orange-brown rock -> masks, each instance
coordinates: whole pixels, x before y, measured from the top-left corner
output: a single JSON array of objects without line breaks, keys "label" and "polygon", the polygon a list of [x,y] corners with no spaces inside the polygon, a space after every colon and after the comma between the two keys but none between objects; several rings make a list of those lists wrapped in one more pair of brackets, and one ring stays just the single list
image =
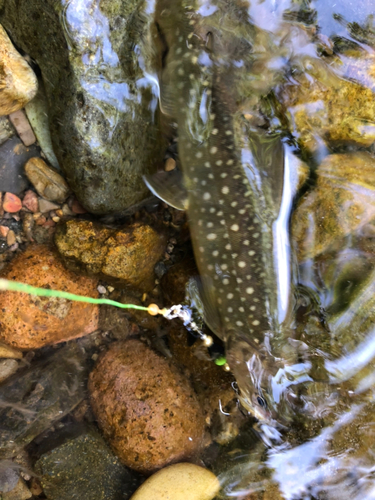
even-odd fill
[{"label": "orange-brown rock", "polygon": [[7,115],[20,109],[36,95],[37,89],[37,79],[34,73],[23,57],[15,49],[3,27],[0,24],[0,115]]},{"label": "orange-brown rock", "polygon": [[73,219],[62,224],[56,229],[55,242],[58,250],[69,267],[89,275],[95,275],[110,282],[118,282],[139,289],[143,292],[147,292],[154,287],[154,265],[164,256],[166,241],[165,234],[146,224],[134,223],[119,229],[115,229],[89,221]]},{"label": "orange-brown rock", "polygon": [[[75,302],[53,297],[49,298],[7,291],[0,293],[0,340],[9,345],[19,349],[33,349],[83,336],[96,330],[98,322],[98,306],[81,302]],[[22,282],[39,287],[66,291],[72,293],[94,297],[98,296],[96,288],[97,282],[91,279],[78,276],[72,272],[65,269],[56,252],[43,245],[30,245],[27,250],[14,259],[3,272],[2,277],[8,279]]]},{"label": "orange-brown rock", "polygon": [[189,383],[174,365],[153,351],[140,341],[132,339],[124,342],[113,343],[105,354],[101,357],[90,375],[88,384],[91,404],[99,425],[117,455],[124,464],[140,472],[147,473],[157,470],[171,463],[184,460],[194,455],[202,446],[204,431],[204,419],[195,394]]}]

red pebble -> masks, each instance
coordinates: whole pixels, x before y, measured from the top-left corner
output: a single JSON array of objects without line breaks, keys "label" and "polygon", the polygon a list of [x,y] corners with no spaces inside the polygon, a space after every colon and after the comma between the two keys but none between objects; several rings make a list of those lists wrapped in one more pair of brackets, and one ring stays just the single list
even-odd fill
[{"label": "red pebble", "polygon": [[83,214],[88,212],[82,207],[78,201],[79,200],[74,199],[71,206],[71,210],[76,214]]},{"label": "red pebble", "polygon": [[39,210],[38,198],[37,194],[33,191],[31,190],[27,190],[29,191],[26,191],[25,195],[22,201],[23,206],[25,207],[33,213],[37,213]]},{"label": "red pebble", "polygon": [[0,226],[0,236],[5,237],[6,237],[9,231],[9,227],[4,226]]},{"label": "red pebble", "polygon": [[11,193],[7,192],[6,192],[4,196],[3,203],[3,208],[6,212],[11,213],[15,213],[19,211],[22,207],[22,203],[19,197]]}]

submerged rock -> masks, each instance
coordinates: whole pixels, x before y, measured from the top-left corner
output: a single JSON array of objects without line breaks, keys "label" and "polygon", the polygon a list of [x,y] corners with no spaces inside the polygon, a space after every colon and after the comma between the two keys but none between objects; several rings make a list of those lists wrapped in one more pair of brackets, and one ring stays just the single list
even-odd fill
[{"label": "submerged rock", "polygon": [[35,96],[37,89],[37,79],[33,71],[22,56],[16,50],[10,40],[4,28],[0,25],[0,115],[7,115],[20,109]]},{"label": "submerged rock", "polygon": [[199,466],[189,463],[180,463],[164,468],[153,475],[144,483],[140,487],[131,498],[131,500],[150,500],[148,499],[159,500],[169,499],[178,500],[210,500],[214,498],[219,491],[220,485],[218,478],[210,471]]},{"label": "submerged rock", "polygon": [[26,500],[32,497],[33,496],[31,492],[22,478],[19,478],[19,479],[16,485],[13,490],[10,491],[2,494],[2,500]]},{"label": "submerged rock", "polygon": [[158,90],[145,68],[149,55],[143,44],[149,38],[148,29],[151,19],[145,3],[121,0],[111,1],[73,0],[67,4],[62,0],[45,0],[42,5],[38,0],[0,0],[0,19],[15,43],[36,61],[41,70],[49,107],[49,117],[53,147],[69,185],[87,211],[99,214],[121,211],[145,198],[148,193],[141,176],[151,172],[162,162],[164,154],[164,141],[160,132],[158,113]]},{"label": "submerged rock", "polygon": [[375,58],[369,68],[367,79],[361,78],[359,82],[347,80],[346,71],[342,67],[346,62],[345,58],[340,59],[336,68],[332,65],[328,65],[323,60],[307,58],[301,62],[301,73],[293,73],[293,80],[297,83],[283,87],[284,93],[281,98],[286,106],[290,117],[290,126],[302,146],[312,151],[316,151],[320,146],[319,141],[322,139],[331,145],[338,146],[349,143],[364,147],[370,147],[375,141],[375,109],[374,88],[375,80],[374,76]]},{"label": "submerged rock", "polygon": [[[0,323],[0,337],[3,342],[18,349],[33,349],[79,337],[92,332],[97,328],[98,320],[98,306],[81,302],[75,302],[53,297],[40,297],[7,291],[0,294],[0,308],[3,312]],[[43,245],[31,245],[27,250],[15,258],[3,272],[2,277],[13,280],[24,282],[34,286],[66,291],[77,294],[97,297],[96,282],[88,278],[78,276],[65,268],[54,251]]]},{"label": "submerged rock", "polygon": [[34,467],[40,478],[44,492],[49,500],[70,500],[71,498],[97,500],[127,500],[136,487],[138,482],[133,476],[119,461],[113,454],[97,431],[82,425],[73,425],[48,437],[48,451],[44,450]]},{"label": "submerged rock", "polygon": [[107,352],[101,357],[90,375],[89,383],[90,401],[100,427],[115,453],[124,464],[140,472],[149,473],[165,466],[170,463],[189,458],[201,448],[204,434],[204,419],[195,394],[188,382],[174,366],[137,339],[112,344]]},{"label": "submerged rock", "polygon": [[7,117],[1,115],[0,120],[0,145],[7,141],[8,139],[14,135],[14,131]]},{"label": "submerged rock", "polygon": [[314,258],[327,251],[337,251],[342,248],[346,237],[360,236],[365,231],[365,227],[375,218],[374,192],[375,188],[375,159],[367,153],[363,152],[356,153],[328,155],[317,169],[317,186],[301,199],[292,217],[292,233],[297,245],[297,255],[299,262],[303,262],[310,258]]},{"label": "submerged rock", "polygon": [[76,343],[72,343],[40,361],[34,363],[25,371],[5,382],[0,388],[0,458],[12,457],[21,449],[28,444],[38,435],[50,427],[52,423],[62,418],[84,399],[87,373],[86,358],[84,353]]},{"label": "submerged rock", "polygon": [[95,275],[109,281],[121,283],[141,289],[143,293],[154,287],[154,266],[165,252],[166,238],[165,234],[146,224],[135,223],[116,230],[93,222],[81,220],[70,220],[59,226],[56,231],[55,242],[59,252],[68,266],[73,269],[91,275]]}]

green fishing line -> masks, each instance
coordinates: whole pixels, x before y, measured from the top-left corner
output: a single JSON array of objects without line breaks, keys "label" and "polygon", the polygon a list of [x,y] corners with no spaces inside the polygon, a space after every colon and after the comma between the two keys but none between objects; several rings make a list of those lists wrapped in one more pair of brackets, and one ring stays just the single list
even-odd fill
[{"label": "green fishing line", "polygon": [[144,311],[148,311],[147,307],[130,304],[123,304],[119,302],[103,298],[93,298],[74,294],[58,290],[46,289],[36,287],[15,281],[3,279],[0,278],[0,291],[6,291],[4,290],[26,293],[33,295],[48,297],[56,297],[70,300],[95,304],[102,304],[111,305],[119,308],[128,309],[135,309]]}]

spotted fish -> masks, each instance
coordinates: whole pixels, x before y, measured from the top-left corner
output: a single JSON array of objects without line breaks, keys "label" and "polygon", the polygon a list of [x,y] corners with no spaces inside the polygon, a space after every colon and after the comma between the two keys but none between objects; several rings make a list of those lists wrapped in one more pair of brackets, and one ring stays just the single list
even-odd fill
[{"label": "spotted fish", "polygon": [[155,35],[160,50],[159,65],[160,102],[162,111],[175,119],[178,127],[178,143],[181,171],[163,172],[144,179],[151,191],[175,208],[187,210],[194,252],[201,277],[200,293],[206,324],[225,342],[228,362],[238,384],[242,404],[258,418],[269,421],[274,418],[272,397],[269,393],[268,367],[276,361],[270,345],[276,345],[286,325],[290,325],[292,315],[291,268],[288,222],[297,182],[295,170],[279,136],[257,126],[246,111],[246,102],[240,94],[249,55],[249,46],[246,42],[246,29],[238,40],[227,31],[228,45],[225,51],[219,28],[221,15],[215,5],[205,2],[195,5],[184,0],[169,1],[160,0],[156,8]]}]

